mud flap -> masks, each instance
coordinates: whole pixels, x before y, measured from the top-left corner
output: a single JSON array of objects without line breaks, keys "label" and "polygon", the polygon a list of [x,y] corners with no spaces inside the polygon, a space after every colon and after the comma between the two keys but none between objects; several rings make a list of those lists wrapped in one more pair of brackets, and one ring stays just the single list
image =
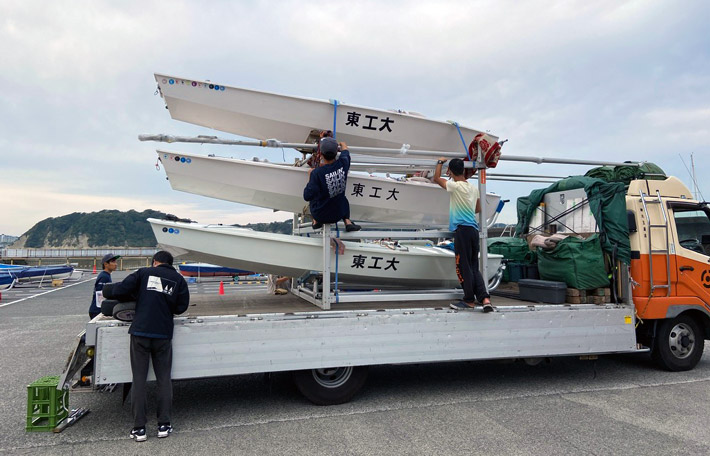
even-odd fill
[{"label": "mud flap", "polygon": [[85,336],[86,332],[84,329],[76,338],[73,349],[68,358],[63,372],[59,380],[58,389],[69,389],[73,379],[89,361],[89,358],[86,353]]}]

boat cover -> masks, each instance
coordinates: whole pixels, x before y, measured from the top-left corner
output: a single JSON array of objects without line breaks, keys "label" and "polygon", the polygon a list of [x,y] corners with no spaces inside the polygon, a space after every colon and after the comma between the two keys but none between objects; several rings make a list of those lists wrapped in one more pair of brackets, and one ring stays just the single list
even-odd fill
[{"label": "boat cover", "polygon": [[531,192],[529,196],[518,198],[517,203],[518,222],[516,226],[515,236],[520,236],[527,233],[530,221],[532,216],[547,193],[584,188],[588,199],[590,208],[599,228],[601,245],[603,251],[626,264],[630,264],[630,248],[628,224],[626,213],[626,189],[624,184],[620,182],[609,182],[599,179],[581,176],[573,176],[554,183],[545,189],[538,189]]}]

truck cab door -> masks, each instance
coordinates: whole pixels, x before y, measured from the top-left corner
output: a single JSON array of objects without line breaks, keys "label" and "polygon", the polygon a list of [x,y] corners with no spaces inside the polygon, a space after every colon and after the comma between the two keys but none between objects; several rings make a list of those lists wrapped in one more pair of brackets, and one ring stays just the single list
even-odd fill
[{"label": "truck cab door", "polygon": [[687,297],[700,298],[706,306],[710,305],[710,211],[706,206],[690,203],[673,203],[672,208],[672,217],[677,247],[674,276],[677,281],[674,285],[675,295],[679,297]]}]

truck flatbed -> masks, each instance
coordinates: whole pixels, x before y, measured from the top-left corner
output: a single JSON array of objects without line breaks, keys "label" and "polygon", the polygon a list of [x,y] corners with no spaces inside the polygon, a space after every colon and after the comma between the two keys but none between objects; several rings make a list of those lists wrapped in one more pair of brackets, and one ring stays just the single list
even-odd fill
[{"label": "truck flatbed", "polygon": [[[235,295],[193,295],[188,310],[181,316],[190,317],[227,315],[248,315],[268,313],[323,312],[354,311],[372,311],[390,309],[448,309],[451,300],[401,301],[355,302],[335,303],[331,310],[323,310],[312,304],[291,294],[276,296],[265,294],[250,293]],[[534,303],[503,297],[493,297],[493,302],[496,307],[525,306],[534,304]]]}]

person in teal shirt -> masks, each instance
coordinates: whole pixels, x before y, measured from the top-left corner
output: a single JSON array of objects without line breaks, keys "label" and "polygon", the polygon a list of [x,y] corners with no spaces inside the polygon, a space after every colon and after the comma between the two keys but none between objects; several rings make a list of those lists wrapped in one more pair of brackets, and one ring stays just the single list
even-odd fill
[{"label": "person in teal shirt", "polygon": [[442,156],[437,163],[434,176],[434,181],[448,192],[450,197],[449,230],[454,232],[454,247],[457,275],[464,291],[464,299],[450,304],[453,309],[473,309],[477,300],[482,304],[484,312],[490,312],[494,310],[491,304],[490,297],[484,280],[478,266],[478,258],[480,249],[479,226],[475,214],[480,212],[480,199],[478,189],[467,181],[464,174],[464,164],[462,159],[452,159],[449,164],[447,173],[451,179],[447,180],[441,177],[442,166],[448,160]]}]

